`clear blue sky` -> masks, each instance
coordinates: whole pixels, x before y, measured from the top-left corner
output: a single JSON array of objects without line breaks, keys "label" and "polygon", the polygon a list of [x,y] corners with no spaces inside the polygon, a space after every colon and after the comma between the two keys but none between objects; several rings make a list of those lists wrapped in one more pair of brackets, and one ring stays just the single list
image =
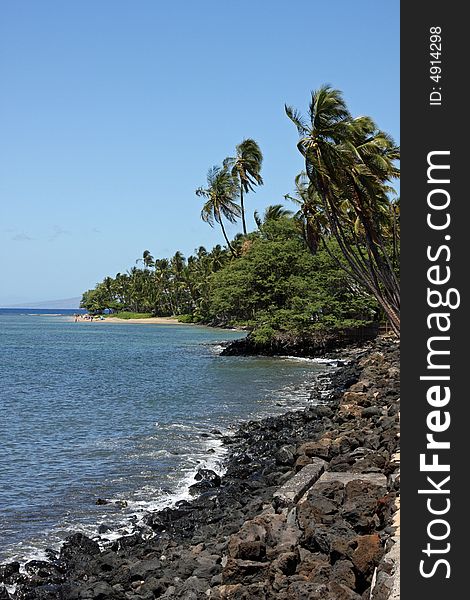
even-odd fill
[{"label": "clear blue sky", "polygon": [[66,2],[58,0],[4,0],[0,5],[0,266],[0,305],[78,296],[105,276],[129,269],[147,248],[156,256],[168,256],[180,248],[187,256],[195,247],[223,242],[220,232],[199,220],[201,199],[194,197],[195,188],[205,183],[207,169],[233,153],[235,145],[248,136],[257,140],[264,154],[264,186],[246,199],[250,211],[281,202],[284,194],[292,191],[294,177],[303,167],[296,147],[297,133],[284,114],[285,102],[305,111],[311,90],[326,82],[342,90],[353,114],[369,114],[398,140],[399,130],[399,1],[344,0],[328,3],[312,0],[243,0],[233,1],[207,0],[176,2],[113,0]]}]

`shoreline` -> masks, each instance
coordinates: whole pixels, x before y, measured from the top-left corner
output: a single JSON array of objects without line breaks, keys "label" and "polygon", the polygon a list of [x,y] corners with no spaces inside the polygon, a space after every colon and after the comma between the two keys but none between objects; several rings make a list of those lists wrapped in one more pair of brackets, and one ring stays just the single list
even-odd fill
[{"label": "shoreline", "polygon": [[[194,598],[317,598],[296,593],[319,594],[322,599],[336,598],[335,586],[347,587],[350,599],[357,598],[366,590],[392,536],[391,519],[393,501],[396,494],[392,453],[398,446],[397,371],[398,345],[388,341],[379,340],[361,349],[345,349],[342,354],[348,361],[347,365],[326,374],[331,381],[329,398],[307,408],[242,424],[233,436],[222,438],[228,453],[225,474],[222,478],[210,471],[201,474],[194,491],[201,493],[194,500],[178,502],[175,507],[147,514],[141,527],[131,535],[112,542],[101,552],[96,542],[80,534],[72,535],[52,562],[35,561],[26,565],[27,577],[14,569],[4,583],[17,588],[16,598],[58,598],[79,598],[82,591],[88,598],[134,598],[166,597],[183,598],[184,590],[194,592]],[[383,478],[377,489],[387,500],[379,513],[367,503],[344,510],[338,503],[339,488],[319,502],[320,490],[315,492],[316,502],[312,506],[309,496],[318,484],[312,484],[300,504],[278,499],[284,485],[319,461],[325,461],[326,472],[341,473],[353,471],[352,485],[360,486],[361,478],[380,473]],[[277,540],[253,539],[253,529],[269,532],[274,523],[292,542],[287,548]],[[321,532],[308,531],[307,508],[317,513],[325,502],[334,504],[320,520]],[[344,557],[331,561],[330,535],[343,545]],[[348,540],[356,539],[361,541],[364,556],[362,562],[355,551],[347,549]],[[336,563],[342,563],[344,575],[333,574]],[[129,569],[139,573],[139,579],[130,580]],[[311,395],[319,400],[320,390],[316,387]],[[87,573],[86,582],[77,575]],[[295,513],[294,522],[287,515]]]},{"label": "shoreline", "polygon": [[85,319],[84,316],[80,316],[77,321],[74,316],[69,318],[68,321],[73,321],[83,323],[129,323],[136,324],[134,323],[145,324],[155,324],[178,325],[184,325],[177,318],[171,317],[158,317],[136,318],[124,319],[116,317],[104,317],[103,319],[95,318],[91,321],[90,319]]},{"label": "shoreline", "polygon": [[102,321],[97,321],[103,323],[103,322],[118,323],[129,323],[136,324],[134,323],[151,324],[155,324],[178,325],[184,325],[177,318],[169,317],[150,317],[142,319],[136,318],[127,319],[123,319],[115,317],[107,317]]},{"label": "shoreline", "polygon": [[[203,327],[225,331],[235,331],[243,333],[248,333],[247,329],[243,327],[227,327],[217,326],[205,323],[188,323],[179,321],[177,317],[156,317],[134,318],[123,318],[106,316],[102,319],[96,317],[92,320],[84,317],[86,315],[78,315],[78,317],[72,316],[67,316],[67,322],[91,323],[103,323],[107,322],[121,324],[121,323],[142,324],[175,325],[181,325],[195,327]],[[50,316],[63,316],[58,314]]]},{"label": "shoreline", "polygon": [[[193,500],[189,492],[190,486],[196,482],[194,478],[199,468],[210,469],[222,477],[226,470],[226,459],[230,449],[229,444],[224,442],[238,431],[241,425],[254,419],[247,415],[222,424],[215,422],[201,434],[194,434],[201,436],[206,449],[204,454],[198,455],[199,466],[185,472],[170,494],[167,488],[164,495],[134,502],[128,498],[124,500],[117,497],[103,495],[96,498],[101,505],[116,505],[125,510],[121,518],[114,522],[106,521],[106,527],[110,527],[104,537],[111,535],[113,540],[129,535],[129,530],[134,533],[133,529],[136,522],[140,522],[146,515],[168,508],[173,508],[179,500]],[[338,358],[330,359],[309,359],[293,356],[280,356],[275,359],[297,360],[323,364],[327,368],[317,371],[313,371],[314,375],[308,383],[302,379],[292,382],[290,388],[292,397],[290,401],[271,400],[270,410],[275,414],[275,419],[280,415],[303,410],[309,403],[308,397],[309,389],[317,379],[328,379],[330,373],[343,364]],[[59,553],[64,540],[60,541],[54,540],[35,549],[32,545],[27,553],[0,557],[0,566],[7,562],[18,562],[23,565],[30,561],[47,560],[47,551],[51,549]],[[69,534],[78,531],[101,543],[99,521],[95,523],[76,523],[75,529],[70,529]],[[223,346],[231,342],[215,343],[218,355]],[[266,414],[258,414],[254,420],[266,419]],[[322,388],[327,388],[326,383]]]}]

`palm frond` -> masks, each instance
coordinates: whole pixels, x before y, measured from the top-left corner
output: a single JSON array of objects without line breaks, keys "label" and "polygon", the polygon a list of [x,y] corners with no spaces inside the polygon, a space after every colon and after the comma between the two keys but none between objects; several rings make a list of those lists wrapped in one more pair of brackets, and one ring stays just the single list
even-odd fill
[{"label": "palm frond", "polygon": [[293,122],[297,129],[300,136],[303,136],[308,130],[308,124],[302,116],[300,112],[292,107],[285,104],[285,112],[289,119]]}]

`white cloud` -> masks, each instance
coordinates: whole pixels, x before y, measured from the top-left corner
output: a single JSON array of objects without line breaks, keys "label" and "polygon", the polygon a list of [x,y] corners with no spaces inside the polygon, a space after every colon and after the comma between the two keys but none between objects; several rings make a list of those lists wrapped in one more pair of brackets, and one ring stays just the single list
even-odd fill
[{"label": "white cloud", "polygon": [[22,242],[25,241],[30,241],[34,239],[25,233],[23,232],[22,232],[15,234],[11,239],[14,241]]},{"label": "white cloud", "polygon": [[52,234],[48,237],[49,241],[54,241],[58,239],[60,237],[64,235],[70,235],[69,231],[64,229],[60,226],[58,225],[54,225],[52,229]]}]

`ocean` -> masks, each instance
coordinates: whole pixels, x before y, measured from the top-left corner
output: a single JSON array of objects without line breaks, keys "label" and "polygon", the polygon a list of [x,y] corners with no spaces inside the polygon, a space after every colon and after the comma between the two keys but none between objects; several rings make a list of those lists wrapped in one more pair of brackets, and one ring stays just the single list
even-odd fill
[{"label": "ocean", "polygon": [[[74,310],[0,309],[0,440],[0,562],[45,557],[46,548],[56,548],[73,530],[96,536],[99,526],[109,537],[130,533],[133,524],[146,511],[164,507],[189,497],[188,489],[198,468],[205,467],[222,472],[224,453],[219,432],[230,434],[239,422],[306,406],[315,377],[328,366],[314,361],[278,358],[220,356],[221,343],[244,336],[242,332],[215,329],[199,326],[73,322]],[[106,499],[108,504],[97,504],[97,499]]]}]

